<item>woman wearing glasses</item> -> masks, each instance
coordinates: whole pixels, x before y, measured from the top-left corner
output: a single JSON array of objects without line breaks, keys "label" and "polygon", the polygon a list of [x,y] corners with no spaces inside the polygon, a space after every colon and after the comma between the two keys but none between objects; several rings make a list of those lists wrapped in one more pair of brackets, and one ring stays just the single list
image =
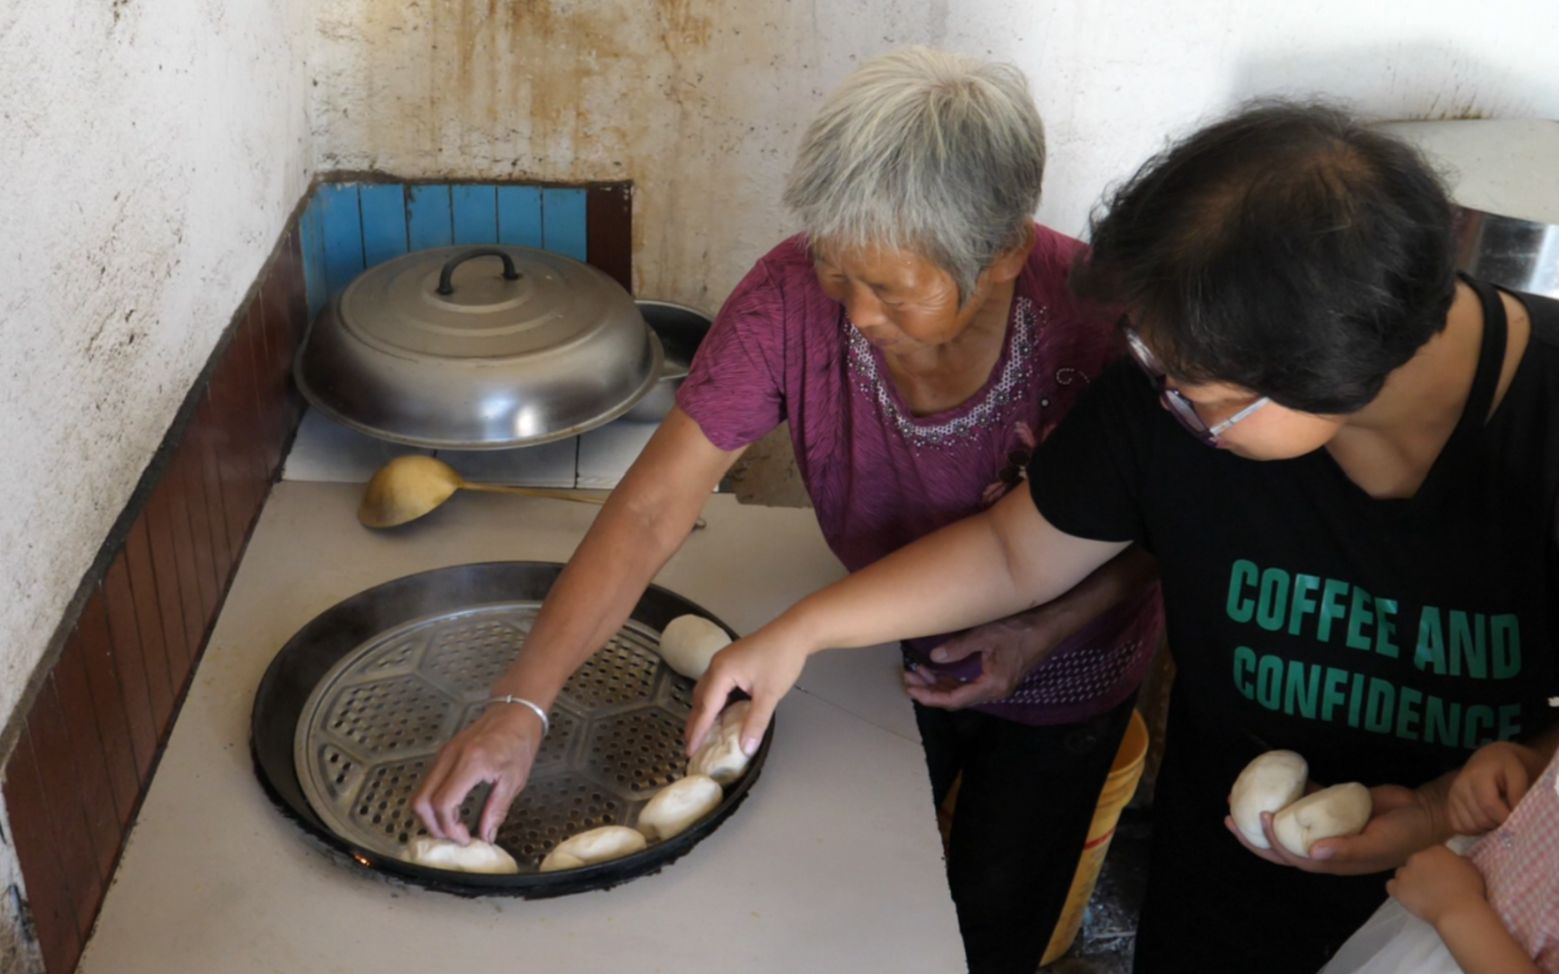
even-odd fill
[{"label": "woman wearing glasses", "polygon": [[[745,735],[757,735],[811,652],[964,627],[1047,601],[1137,541],[1159,558],[1170,644],[1178,670],[1158,791],[1149,885],[1136,948],[1139,971],[1313,971],[1384,898],[1384,874],[1416,850],[1444,840],[1443,777],[1488,740],[1554,734],[1556,681],[1555,499],[1559,494],[1559,302],[1499,290],[1453,273],[1452,209],[1437,179],[1411,149],[1328,108],[1267,103],[1211,126],[1147,163],[1094,223],[1092,251],[1073,272],[1074,288],[1124,309],[1121,325],[1136,360],[1111,367],[1034,456],[1026,489],[819,592],[719,656],[702,683],[688,735],[696,744],[729,689],[746,688],[756,699]],[[1248,846],[1226,822],[1228,790],[1244,763],[1268,748],[1294,748],[1309,760],[1312,782],[1372,785],[1374,815],[1362,836],[1317,842],[1307,858]]]}]

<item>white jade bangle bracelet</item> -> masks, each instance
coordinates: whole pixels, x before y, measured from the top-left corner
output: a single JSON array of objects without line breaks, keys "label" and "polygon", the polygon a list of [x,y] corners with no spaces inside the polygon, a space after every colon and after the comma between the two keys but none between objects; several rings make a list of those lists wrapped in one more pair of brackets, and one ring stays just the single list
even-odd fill
[{"label": "white jade bangle bracelet", "polygon": [[488,705],[500,703],[521,705],[532,711],[541,721],[544,736],[548,733],[550,726],[548,715],[539,705],[528,699],[511,695],[494,697],[484,702]]}]

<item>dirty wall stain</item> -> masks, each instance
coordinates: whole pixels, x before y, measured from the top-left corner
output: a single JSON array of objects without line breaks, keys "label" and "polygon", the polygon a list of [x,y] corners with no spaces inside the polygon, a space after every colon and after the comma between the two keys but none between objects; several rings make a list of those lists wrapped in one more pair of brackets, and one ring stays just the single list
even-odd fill
[{"label": "dirty wall stain", "polygon": [[807,5],[781,4],[755,11],[738,0],[655,0],[627,3],[544,0],[417,0],[394,6],[359,0],[334,0],[332,20],[352,26],[351,36],[334,36],[317,58],[321,64],[357,65],[346,70],[369,83],[333,91],[324,155],[337,168],[378,168],[413,178],[500,179],[574,182],[634,180],[635,287],[658,297],[715,305],[757,255],[788,231],[778,204],[777,168],[784,168],[799,128],[818,99],[818,86],[810,77],[818,46]]}]

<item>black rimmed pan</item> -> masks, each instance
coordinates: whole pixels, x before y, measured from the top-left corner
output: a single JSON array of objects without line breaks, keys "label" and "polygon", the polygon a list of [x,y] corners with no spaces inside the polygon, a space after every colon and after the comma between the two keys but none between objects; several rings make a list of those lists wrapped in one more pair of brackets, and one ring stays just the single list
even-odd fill
[{"label": "black rimmed pan", "polygon": [[[424,833],[408,801],[442,743],[481,712],[490,684],[516,654],[536,610],[563,568],[550,562],[491,562],[450,567],[403,577],[358,593],[320,614],[289,640],[274,658],[257,690],[251,725],[251,749],[258,777],[270,798],[305,830],[360,865],[442,891],[465,895],[551,896],[605,888],[654,872],[684,855],[736,810],[761,773],[772,739],[773,725],[742,778],[727,787],[719,807],[687,831],[624,858],[573,870],[539,873],[535,867],[557,842],[573,833],[606,824],[633,826],[638,811],[654,792],[685,773],[681,733],[691,706],[692,682],[668,669],[654,650],[661,630],[677,615],[698,613],[736,634],[698,605],[654,585],[638,601],[627,624],[569,680],[551,714],[552,725],[524,790],[500,828],[497,842],[521,865],[517,874],[487,875],[425,868],[400,859],[406,842]],[[472,831],[487,794],[484,785],[468,796],[461,813]]]}]

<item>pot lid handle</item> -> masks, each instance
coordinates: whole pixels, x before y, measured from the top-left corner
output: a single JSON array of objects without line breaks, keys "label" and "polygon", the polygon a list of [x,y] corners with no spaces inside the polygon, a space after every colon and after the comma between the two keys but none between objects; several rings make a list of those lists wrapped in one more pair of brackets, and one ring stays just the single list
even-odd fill
[{"label": "pot lid handle", "polygon": [[499,256],[503,263],[503,276],[505,280],[514,281],[521,277],[510,254],[500,248],[486,247],[466,250],[454,255],[443,265],[440,275],[437,293],[445,296],[453,294],[452,275],[458,265],[470,259],[487,256]]}]

